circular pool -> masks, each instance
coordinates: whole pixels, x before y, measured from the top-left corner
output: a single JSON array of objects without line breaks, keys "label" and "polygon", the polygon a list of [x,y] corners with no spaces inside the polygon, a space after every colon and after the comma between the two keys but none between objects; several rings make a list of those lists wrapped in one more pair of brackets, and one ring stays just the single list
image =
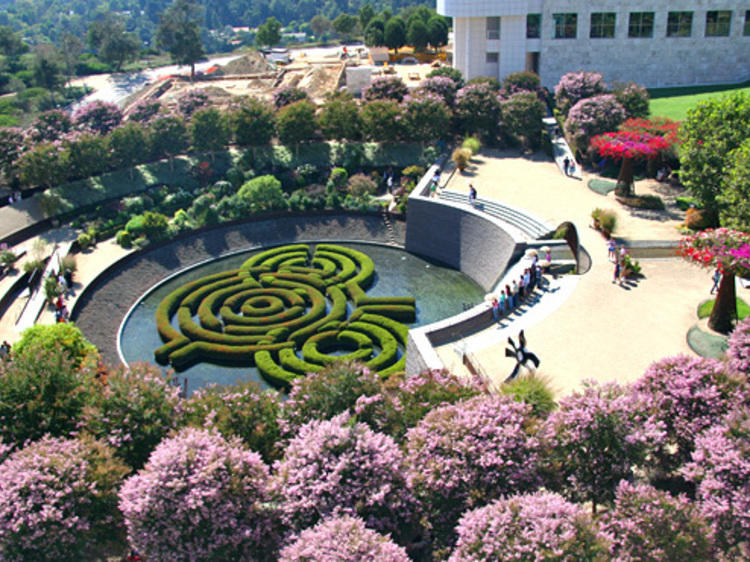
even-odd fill
[{"label": "circular pool", "polygon": [[[336,243],[338,245],[366,255],[374,266],[374,274],[366,292],[366,297],[374,302],[390,297],[414,297],[416,313],[406,325],[410,328],[425,325],[455,315],[480,302],[483,297],[483,290],[465,274],[421,259],[398,248],[376,244]],[[142,361],[154,362],[155,351],[164,345],[165,338],[157,330],[156,316],[159,305],[171,294],[190,283],[199,283],[202,279],[238,269],[262,250],[254,250],[216,259],[179,272],[149,290],[135,305],[122,323],[118,344],[121,355],[125,362]],[[218,361],[214,358],[201,358],[180,371],[180,378],[186,382],[188,394],[210,383],[232,384],[239,380],[255,380],[264,387],[270,386],[255,367],[231,361]],[[351,302],[347,302],[347,315],[356,307]],[[170,320],[173,327],[178,328],[176,313]],[[260,302],[256,296],[255,303],[266,307],[266,301]],[[404,345],[399,345],[399,357],[404,351]],[[316,244],[309,244],[312,251]],[[330,311],[331,302],[326,305]],[[196,314],[195,325],[199,323]]]}]

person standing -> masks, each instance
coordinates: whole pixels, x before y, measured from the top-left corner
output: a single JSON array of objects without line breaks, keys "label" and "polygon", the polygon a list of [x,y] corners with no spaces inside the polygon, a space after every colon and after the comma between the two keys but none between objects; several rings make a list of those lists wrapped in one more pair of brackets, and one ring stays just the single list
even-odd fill
[{"label": "person standing", "polygon": [[616,243],[614,239],[615,238],[610,238],[608,242],[608,257],[609,261],[614,261],[616,252]]},{"label": "person standing", "polygon": [[710,291],[710,294],[714,294],[715,291],[718,291],[720,280],[721,282],[721,273],[719,268],[717,267],[714,271],[712,277],[713,284]]},{"label": "person standing", "polygon": [[491,308],[493,317],[495,323],[499,323],[499,319],[500,303],[497,297],[498,296],[494,296],[491,304]]},{"label": "person standing", "polygon": [[568,176],[571,162],[570,158],[566,155],[563,161],[563,166],[565,175]]},{"label": "person standing", "polygon": [[621,267],[619,258],[615,260],[614,273],[612,283],[616,283],[619,282],[620,276]]},{"label": "person standing", "polygon": [[469,184],[469,205],[474,206],[476,202],[477,196],[477,191],[473,185],[474,184]]}]

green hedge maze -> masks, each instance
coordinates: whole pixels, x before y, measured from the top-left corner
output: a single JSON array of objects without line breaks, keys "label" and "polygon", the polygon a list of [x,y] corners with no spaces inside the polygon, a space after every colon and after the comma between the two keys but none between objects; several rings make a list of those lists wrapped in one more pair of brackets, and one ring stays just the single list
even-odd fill
[{"label": "green hedge maze", "polygon": [[240,268],[207,276],[184,285],[171,293],[159,304],[156,314],[157,328],[164,344],[155,351],[156,362],[181,370],[201,361],[254,365],[265,379],[276,387],[287,387],[293,379],[341,360],[357,360],[386,377],[405,368],[405,351],[408,329],[404,324],[415,322],[416,309],[414,297],[368,297],[365,292],[372,285],[375,273],[373,261],[364,253],[337,245],[319,244],[313,249],[304,243],[269,249],[251,257]]}]

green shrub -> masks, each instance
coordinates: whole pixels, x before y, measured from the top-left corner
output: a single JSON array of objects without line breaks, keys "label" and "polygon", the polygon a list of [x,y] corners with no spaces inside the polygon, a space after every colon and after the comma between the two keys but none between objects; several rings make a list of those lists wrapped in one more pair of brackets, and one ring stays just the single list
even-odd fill
[{"label": "green shrub", "polygon": [[470,150],[463,148],[458,148],[453,151],[452,155],[452,159],[457,168],[461,171],[464,171],[467,167],[471,158],[472,154]]},{"label": "green shrub", "polygon": [[44,281],[44,292],[47,299],[51,301],[53,300],[62,293],[62,288],[55,277],[47,277]]},{"label": "green shrub", "polygon": [[94,240],[90,234],[86,232],[78,234],[77,241],[78,246],[82,251],[86,250],[94,244]]},{"label": "green shrub", "polygon": [[347,170],[344,168],[338,167],[334,167],[331,171],[328,181],[328,185],[338,190],[343,190],[346,186],[349,176]]},{"label": "green shrub", "polygon": [[126,230],[119,230],[116,235],[116,240],[117,244],[124,248],[128,249],[132,247],[132,238],[131,233]]},{"label": "green shrub", "polygon": [[254,178],[243,185],[239,190],[237,194],[238,198],[248,204],[253,213],[257,213],[275,210],[285,209],[288,205],[281,187],[281,182],[272,175],[265,175]]},{"label": "green shrub", "polygon": [[24,262],[23,267],[23,271],[28,274],[31,274],[36,271],[40,272],[44,270],[45,266],[45,261],[41,259],[31,259]]},{"label": "green shrub", "polygon": [[18,260],[19,256],[15,254],[12,250],[4,250],[0,252],[0,264],[6,267],[12,267],[14,263]]},{"label": "green shrub", "polygon": [[477,154],[481,148],[481,142],[479,138],[472,136],[464,138],[462,143],[461,148],[465,149],[471,152],[471,156]]},{"label": "green shrub", "polygon": [[617,201],[629,207],[635,208],[646,209],[663,210],[665,207],[663,200],[657,195],[645,194],[643,195],[636,195],[627,197],[619,196],[616,197]]},{"label": "green shrub", "polygon": [[516,401],[528,404],[532,407],[532,411],[534,415],[540,418],[544,418],[557,407],[554,397],[554,393],[551,389],[550,382],[548,378],[537,373],[531,373],[518,377],[509,382],[504,383],[499,390],[503,394],[512,396]]},{"label": "green shrub", "polygon": [[629,269],[633,274],[638,275],[641,273],[641,267],[638,261],[633,259],[629,254],[625,254],[624,261],[623,265],[624,269]]},{"label": "green shrub", "polygon": [[22,357],[28,354],[33,355],[38,353],[42,349],[50,352],[55,351],[71,361],[77,366],[84,364],[95,364],[95,360],[98,356],[98,350],[84,336],[80,330],[71,322],[46,325],[36,325],[25,330],[20,339],[13,347],[14,357]]},{"label": "green shrub", "polygon": [[373,179],[363,174],[357,174],[348,179],[347,189],[352,196],[357,199],[365,199],[377,192],[377,185]]},{"label": "green shrub", "polygon": [[407,167],[402,170],[402,175],[408,178],[414,182],[417,182],[425,173],[425,169],[421,166],[412,165]]},{"label": "green shrub", "polygon": [[675,199],[677,207],[681,210],[686,211],[690,208],[697,208],[700,206],[698,201],[694,198],[690,196],[677,196]]},{"label": "green shrub", "polygon": [[595,223],[595,226],[598,222],[598,228],[605,232],[612,233],[615,229],[617,220],[616,213],[612,210],[596,208],[592,211],[591,216]]}]

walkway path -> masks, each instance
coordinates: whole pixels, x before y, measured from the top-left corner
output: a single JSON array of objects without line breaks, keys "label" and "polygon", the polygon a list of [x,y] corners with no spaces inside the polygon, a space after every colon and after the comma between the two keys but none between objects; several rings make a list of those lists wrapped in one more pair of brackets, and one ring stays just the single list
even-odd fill
[{"label": "walkway path", "polygon": [[[641,260],[644,276],[622,287],[612,283],[613,264],[608,262],[605,239],[590,227],[590,212],[596,207],[615,209],[618,217],[616,236],[629,240],[679,240],[678,219],[674,214],[663,213],[656,218],[644,219],[641,212],[630,213],[618,204],[612,195],[602,196],[586,188],[587,175],[580,181],[561,175],[555,164],[543,157],[519,158],[517,151],[487,151],[479,157],[466,176],[455,174],[446,189],[467,193],[470,180],[478,190],[480,197],[492,198],[525,209],[555,226],[568,219],[576,225],[581,241],[592,256],[592,269],[583,276],[565,276],[551,282],[552,292],[541,294],[535,304],[523,307],[509,319],[469,337],[441,346],[437,351],[448,369],[465,373],[459,353],[465,351],[481,371],[496,381],[503,381],[513,369],[514,361],[504,356],[508,335],[516,337],[521,328],[525,329],[529,348],[541,358],[540,372],[549,376],[555,390],[564,393],[579,387],[582,379],[629,381],[638,378],[651,362],[662,357],[679,353],[692,353],[686,343],[686,332],[697,321],[696,306],[709,296],[710,272],[678,259]],[[636,184],[636,192],[651,192],[653,183],[648,180]],[[737,287],[740,295],[747,290]]]}]

